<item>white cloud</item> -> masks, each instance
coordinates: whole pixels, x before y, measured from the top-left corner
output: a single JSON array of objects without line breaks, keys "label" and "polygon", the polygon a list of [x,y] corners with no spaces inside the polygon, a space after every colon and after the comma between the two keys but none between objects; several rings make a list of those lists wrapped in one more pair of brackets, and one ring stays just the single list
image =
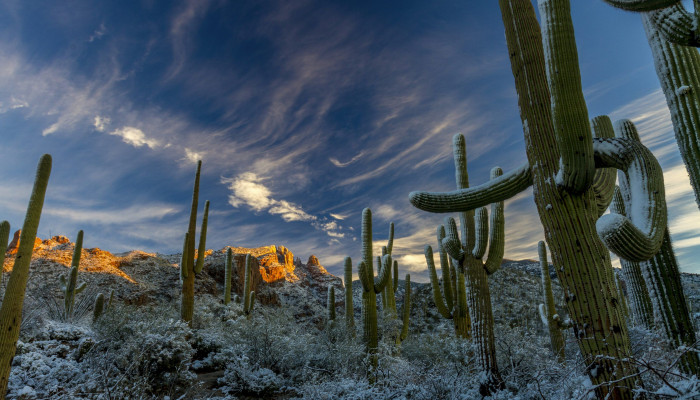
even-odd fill
[{"label": "white cloud", "polygon": [[185,153],[185,159],[190,162],[195,163],[196,163],[200,160],[202,160],[204,153],[200,152],[196,152],[190,149],[191,148],[186,148],[184,149]]},{"label": "white cloud", "polygon": [[337,167],[342,168],[347,166],[355,162],[361,158],[364,154],[364,152],[360,152],[360,153],[351,158],[349,161],[345,162],[341,162],[337,159],[332,157],[328,159],[330,162]]},{"label": "white cloud", "polygon": [[135,127],[125,126],[109,133],[111,135],[120,136],[125,143],[132,145],[136,147],[140,147],[145,145],[152,149],[154,149],[160,146],[160,142],[157,140],[148,138],[143,131]]},{"label": "white cloud", "polygon": [[177,213],[180,209],[176,206],[155,204],[157,205],[138,205],[116,210],[99,210],[77,209],[73,207],[68,208],[52,207],[46,208],[43,213],[54,216],[68,219],[72,221],[94,224],[117,224],[121,225],[137,223],[142,221],[162,218],[168,215]]},{"label": "white cloud", "polygon": [[104,132],[111,121],[110,118],[97,115],[98,116],[95,116],[93,125],[98,132]]},{"label": "white cloud", "polygon": [[88,42],[92,42],[98,39],[99,39],[107,33],[107,31],[106,27],[104,23],[101,23],[98,29],[94,31],[92,35],[89,37]]},{"label": "white cloud", "polygon": [[348,216],[346,215],[330,213],[329,215],[333,218],[337,219],[338,220],[343,220],[347,218]]}]

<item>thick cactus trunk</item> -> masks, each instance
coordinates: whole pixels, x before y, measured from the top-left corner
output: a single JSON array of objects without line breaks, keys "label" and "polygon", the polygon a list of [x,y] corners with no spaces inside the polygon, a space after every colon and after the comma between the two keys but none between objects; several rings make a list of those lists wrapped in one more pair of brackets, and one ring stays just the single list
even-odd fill
[{"label": "thick cactus trunk", "polygon": [[[181,268],[183,269],[182,278],[181,313],[181,319],[191,326],[192,324],[194,309],[194,295],[195,263],[194,259],[195,249],[195,237],[200,175],[201,167],[201,162],[199,160],[196,171],[188,230],[187,244],[186,248],[188,257],[184,259]],[[200,253],[199,257],[204,256]]]},{"label": "thick cactus trunk", "polygon": [[667,41],[653,22],[649,14],[642,14],[643,24],[653,56],[655,68],[669,108],[671,112],[671,117],[677,143],[688,173],[695,195],[696,201],[700,208],[700,129],[700,74],[700,55],[696,48],[678,45]]},{"label": "thick cactus trunk", "polygon": [[350,257],[346,257],[344,265],[344,275],[345,297],[345,317],[346,327],[349,333],[350,333],[354,336],[355,331],[354,310],[353,300],[352,279],[352,261]]},{"label": "thick cactus trunk", "polygon": [[[557,274],[562,284],[569,313],[574,322],[573,328],[593,385],[599,385],[595,392],[599,398],[632,399],[635,385],[635,369],[626,359],[631,354],[625,321],[620,318],[614,282],[608,279],[611,266],[609,254],[597,234],[596,227],[598,212],[593,190],[586,190],[579,194],[564,193],[556,185],[560,162],[559,144],[555,135],[550,107],[551,102],[544,62],[544,54],[540,30],[532,4],[529,0],[499,0],[501,9],[524,129],[528,161],[532,174],[535,201]],[[568,6],[568,2],[549,1],[551,6]]]},{"label": "thick cactus trunk", "polygon": [[32,254],[52,165],[51,155],[46,154],[41,157],[37,169],[35,181],[21,233],[19,246],[0,310],[0,398],[5,398],[6,394],[12,360],[15,356],[16,348],[22,317],[23,302]]},{"label": "thick cactus trunk", "polygon": [[628,292],[630,307],[634,323],[647,329],[653,329],[654,325],[653,308],[643,276],[638,262],[632,262],[621,259],[620,261]]}]

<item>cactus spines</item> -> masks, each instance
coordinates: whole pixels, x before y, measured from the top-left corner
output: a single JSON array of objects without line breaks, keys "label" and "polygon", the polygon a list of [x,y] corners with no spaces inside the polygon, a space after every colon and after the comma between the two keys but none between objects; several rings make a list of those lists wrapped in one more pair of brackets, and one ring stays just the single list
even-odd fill
[{"label": "cactus spines", "polygon": [[[470,338],[470,324],[469,313],[466,302],[466,293],[457,293],[457,290],[466,291],[463,278],[464,274],[458,271],[462,284],[454,286],[451,284],[450,273],[450,265],[440,242],[438,244],[440,251],[441,268],[443,272],[443,288],[441,293],[440,285],[437,277],[432,248],[428,245],[425,246],[425,256],[428,267],[434,302],[440,314],[445,318],[453,320],[456,336],[463,338]],[[438,239],[444,238],[444,228],[441,224],[438,230]],[[457,299],[456,303],[451,299]],[[449,297],[450,301],[446,302]],[[447,276],[448,280],[444,280]]]},{"label": "cactus spines", "polygon": [[52,160],[50,155],[45,154],[40,159],[27,211],[21,232],[19,246],[13,267],[0,308],[0,398],[5,398],[10,373],[11,363],[16,351],[16,345],[19,335],[19,329],[22,317],[23,302],[35,238],[37,232],[51,170]]},{"label": "cactus spines", "polygon": [[606,2],[616,7],[624,10],[633,11],[639,11],[643,12],[652,11],[671,6],[678,2],[678,0],[603,0]]},{"label": "cactus spines", "polygon": [[630,315],[629,308],[625,294],[625,292],[621,278],[621,273],[616,273],[615,275],[617,287],[623,315],[628,319]]},{"label": "cactus spines", "polygon": [[67,320],[72,320],[74,312],[75,295],[80,293],[87,287],[85,282],[77,286],[77,281],[80,258],[82,250],[83,236],[83,231],[80,229],[75,244],[73,256],[71,263],[71,268],[68,274],[63,274],[59,277],[61,289],[64,294],[64,318]]},{"label": "cactus spines", "polygon": [[185,238],[185,244],[183,247],[183,256],[181,264],[181,278],[182,286],[181,307],[180,311],[182,320],[186,322],[189,326],[192,326],[193,315],[194,311],[194,288],[195,274],[201,272],[205,255],[206,230],[208,217],[209,201],[205,201],[205,209],[202,227],[200,233],[200,238],[197,256],[197,260],[194,259],[195,253],[195,238],[199,191],[199,187],[201,168],[201,159],[197,164],[193,192],[190,216],[188,228]]},{"label": "cactus spines", "polygon": [[[595,196],[599,217],[603,215],[609,206],[612,200],[615,187],[615,183],[617,175],[617,171],[613,168],[597,168],[594,176],[594,180],[592,186]],[[593,117],[591,124],[593,135],[598,138],[614,138],[615,136],[613,125],[609,117],[604,115]]]},{"label": "cactus spines", "polygon": [[335,299],[335,288],[333,285],[329,285],[327,293],[327,314],[328,324],[330,327],[334,323],[336,318]]},{"label": "cactus spines", "polygon": [[95,303],[93,310],[93,323],[95,323],[99,318],[102,314],[104,310],[104,296],[101,292],[96,296]]},{"label": "cactus spines", "polygon": [[404,301],[402,311],[402,328],[398,338],[399,343],[403,341],[407,338],[409,330],[410,317],[411,297],[411,291],[410,274],[406,274],[405,279],[405,286]]},{"label": "cactus spines", "polygon": [[353,297],[352,288],[352,261],[350,257],[346,257],[344,261],[344,275],[345,297],[345,317],[346,327],[348,331],[354,335],[355,330]]},{"label": "cactus spines", "polygon": [[544,241],[538,242],[538,250],[540,262],[542,279],[542,284],[544,303],[539,305],[539,310],[542,321],[548,328],[550,337],[550,342],[553,352],[561,364],[565,361],[565,343],[562,330],[569,327],[562,321],[557,312],[553,295],[549,270],[549,266],[547,258],[547,250]]},{"label": "cactus spines", "polygon": [[231,289],[232,267],[232,259],[233,261],[232,249],[229,247],[226,254],[225,269],[225,283],[224,304],[227,305],[231,302]]},{"label": "cactus spines", "polygon": [[246,255],[245,266],[244,284],[243,297],[243,311],[249,320],[250,319],[254,305],[255,299],[255,293],[252,289],[252,256],[249,254]]}]

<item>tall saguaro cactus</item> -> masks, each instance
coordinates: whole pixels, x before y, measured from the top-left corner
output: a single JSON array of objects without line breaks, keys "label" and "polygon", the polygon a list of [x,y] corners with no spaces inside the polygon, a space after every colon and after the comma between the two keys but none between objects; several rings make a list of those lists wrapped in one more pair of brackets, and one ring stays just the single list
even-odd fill
[{"label": "tall saguaro cactus", "polygon": [[352,261],[350,257],[346,257],[344,261],[344,275],[345,297],[345,316],[346,328],[350,334],[354,336],[355,332],[354,310],[353,299],[353,295],[352,268]]},{"label": "tall saguaro cactus", "polygon": [[[666,213],[662,172],[652,153],[638,142],[617,138],[593,138],[581,89],[576,48],[568,0],[540,0],[541,31],[531,0],[499,0],[526,144],[528,163],[481,186],[447,193],[413,192],[409,198],[415,207],[432,212],[454,212],[471,210],[512,197],[532,185],[536,205],[558,277],[562,285],[573,328],[590,378],[599,398],[631,399],[634,395],[636,369],[629,361],[630,347],[626,323],[620,312],[608,249],[621,257],[639,261],[650,258],[660,249],[666,225]],[[636,210],[629,218],[618,215],[599,215],[591,164],[598,168],[615,168],[636,177],[642,170],[654,178],[648,180],[630,179],[635,185],[631,206]]]},{"label": "tall saguaro cactus", "polygon": [[362,306],[363,338],[367,351],[370,355],[370,362],[373,369],[377,368],[378,362],[376,355],[378,346],[377,313],[376,295],[382,292],[390,278],[390,273],[393,262],[390,254],[385,254],[381,260],[381,265],[377,265],[379,274],[376,278],[374,275],[372,243],[372,217],[370,208],[365,208],[362,213],[361,241],[362,245],[362,260],[359,266],[359,275],[363,290],[362,295]]},{"label": "tall saguaro cactus", "polygon": [[541,268],[542,284],[544,303],[539,305],[539,311],[542,321],[549,331],[551,347],[553,352],[561,364],[565,361],[565,342],[563,334],[563,330],[571,327],[571,322],[563,320],[556,310],[552,289],[548,263],[547,258],[547,250],[544,241],[538,242],[538,250]]},{"label": "tall saguaro cactus", "polygon": [[16,345],[19,335],[19,330],[22,318],[23,302],[32,254],[52,165],[51,155],[45,154],[40,159],[27,211],[21,232],[19,246],[13,267],[0,308],[0,398],[5,398],[10,373],[11,363],[16,351]]},{"label": "tall saguaro cactus", "polygon": [[250,319],[255,302],[255,298],[256,294],[252,289],[253,278],[252,275],[252,258],[251,254],[247,254],[245,261],[244,290],[243,288],[243,311],[247,318]]},{"label": "tall saguaro cactus", "polygon": [[194,257],[195,253],[195,237],[199,190],[199,186],[201,167],[201,159],[197,164],[188,230],[185,236],[185,243],[183,249],[183,254],[180,268],[181,270],[182,293],[181,300],[181,319],[186,322],[191,326],[192,324],[194,309],[194,286],[195,274],[199,273],[203,267],[204,256],[206,245],[206,235],[209,205],[209,201],[205,201],[205,207],[196,262]]},{"label": "tall saguaro cactus", "polygon": [[[674,347],[687,346],[693,346],[696,341],[695,331],[685,298],[679,270],[669,235],[667,227],[663,234],[663,241],[660,249],[651,259],[638,263],[644,277],[654,310],[655,324],[664,328],[666,335]],[[695,351],[685,352],[680,361],[680,366],[685,373],[698,375],[700,371],[700,359]],[[616,136],[639,142],[639,136],[633,123],[629,120],[621,120],[616,123]],[[621,196],[626,209],[631,209],[630,201],[633,191],[629,177],[621,174],[618,178]],[[653,179],[642,174],[641,179]],[[660,200],[665,202],[665,198]]]}]

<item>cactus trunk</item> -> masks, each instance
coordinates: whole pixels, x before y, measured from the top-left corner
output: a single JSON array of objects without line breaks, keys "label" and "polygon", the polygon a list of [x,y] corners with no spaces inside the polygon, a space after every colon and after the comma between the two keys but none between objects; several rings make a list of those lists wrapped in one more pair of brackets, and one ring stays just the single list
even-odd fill
[{"label": "cactus trunk", "polygon": [[5,398],[9,379],[11,364],[14,357],[22,318],[23,303],[29,271],[32,254],[52,165],[51,155],[46,154],[41,157],[37,169],[35,181],[21,233],[19,246],[0,310],[0,398]]},{"label": "cactus trunk", "polygon": [[348,331],[354,336],[355,331],[354,310],[353,300],[352,283],[352,261],[350,257],[346,257],[344,264],[344,275],[345,297],[345,315],[346,327]]},{"label": "cactus trunk", "polygon": [[225,269],[225,287],[224,300],[224,304],[228,305],[231,300],[231,290],[232,268],[232,261],[233,257],[232,253],[232,249],[229,247],[227,250]]}]

